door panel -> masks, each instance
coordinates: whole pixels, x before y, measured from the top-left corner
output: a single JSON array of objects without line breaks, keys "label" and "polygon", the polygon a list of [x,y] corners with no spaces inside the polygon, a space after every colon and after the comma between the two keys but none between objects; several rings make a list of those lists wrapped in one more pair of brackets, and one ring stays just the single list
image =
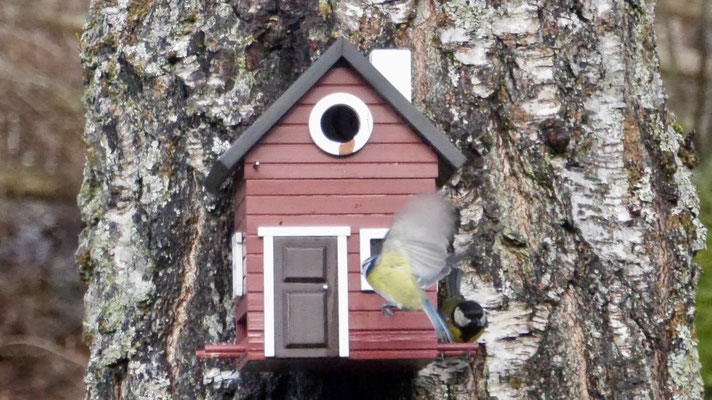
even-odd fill
[{"label": "door panel", "polygon": [[282,249],[284,255],[284,259],[287,260],[289,268],[282,268],[282,277],[284,282],[307,282],[326,283],[328,265],[327,254],[327,249],[321,246],[313,247],[313,243],[307,243],[308,247],[301,247],[296,243],[286,243]]},{"label": "door panel", "polygon": [[284,309],[287,315],[283,320],[286,325],[284,328],[284,346],[287,348],[303,348],[328,347],[328,337],[326,315],[322,312],[314,312],[317,310],[327,310],[327,297],[325,293],[287,293],[283,298],[285,303]]},{"label": "door panel", "polygon": [[274,237],[275,294],[275,356],[280,357],[321,357],[338,355],[338,331],[336,278],[337,274],[337,237]]}]

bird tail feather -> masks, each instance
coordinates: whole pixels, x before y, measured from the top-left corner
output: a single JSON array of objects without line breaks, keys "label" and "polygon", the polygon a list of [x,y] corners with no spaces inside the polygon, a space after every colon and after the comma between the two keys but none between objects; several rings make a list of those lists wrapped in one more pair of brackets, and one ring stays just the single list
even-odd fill
[{"label": "bird tail feather", "polygon": [[426,314],[430,320],[432,324],[435,329],[439,342],[443,342],[454,343],[454,339],[450,331],[438,312],[428,298],[424,296],[422,302],[423,308]]}]

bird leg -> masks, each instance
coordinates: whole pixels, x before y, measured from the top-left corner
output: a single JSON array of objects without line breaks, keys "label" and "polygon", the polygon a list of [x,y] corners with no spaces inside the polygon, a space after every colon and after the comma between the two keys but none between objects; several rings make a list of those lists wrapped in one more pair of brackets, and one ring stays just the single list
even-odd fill
[{"label": "bird leg", "polygon": [[396,305],[392,304],[383,304],[381,307],[382,314],[387,317],[392,317],[394,316],[394,312],[397,307]]}]

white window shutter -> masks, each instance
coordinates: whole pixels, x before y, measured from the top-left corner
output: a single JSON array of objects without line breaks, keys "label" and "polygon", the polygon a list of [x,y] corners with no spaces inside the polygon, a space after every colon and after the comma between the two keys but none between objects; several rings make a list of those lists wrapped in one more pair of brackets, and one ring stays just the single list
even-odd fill
[{"label": "white window shutter", "polygon": [[236,297],[243,296],[245,292],[245,256],[242,232],[235,232],[232,237],[231,243],[232,251],[232,263],[233,285],[233,298]]}]

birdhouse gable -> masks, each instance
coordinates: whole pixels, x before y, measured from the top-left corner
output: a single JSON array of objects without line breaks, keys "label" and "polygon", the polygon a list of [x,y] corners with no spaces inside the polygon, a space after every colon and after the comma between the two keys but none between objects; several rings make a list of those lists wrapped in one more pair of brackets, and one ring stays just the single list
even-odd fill
[{"label": "birdhouse gable", "polygon": [[[322,152],[333,157],[355,154],[368,143],[376,142],[374,137],[382,127],[378,126],[379,122],[392,124],[389,135],[404,134],[404,129],[397,124],[412,130],[420,140],[433,151],[440,162],[439,177],[441,182],[466,160],[458,149],[419,111],[362,55],[344,39],[340,38],[271,105],[235,142],[219,159],[213,166],[205,182],[206,188],[214,193],[245,159],[246,155],[281,121],[284,131],[290,131],[289,124],[295,121],[306,122],[311,140]],[[395,158],[400,151],[389,153]]]},{"label": "birdhouse gable", "polygon": [[[277,122],[243,158],[245,166],[244,177],[248,179],[270,179],[265,184],[276,186],[274,179],[318,179],[305,186],[314,191],[303,190],[299,194],[339,194],[332,185],[337,184],[344,194],[350,189],[337,182],[327,182],[322,179],[407,178],[423,177],[436,178],[438,173],[438,156],[364,80],[348,67],[335,67],[322,77],[292,108],[286,115]],[[317,104],[336,95],[339,99],[347,96],[358,97],[363,104],[360,112],[366,116],[355,116],[360,129],[366,137],[362,143],[348,137],[343,140],[327,138],[317,120],[324,116],[324,108],[319,109]],[[303,182],[281,181],[277,194],[284,193],[283,185],[294,186]],[[351,188],[371,184],[363,180],[355,184],[350,182]],[[335,205],[326,203],[319,213],[327,212]],[[373,190],[384,190],[374,186],[371,193],[360,194],[374,194]],[[367,121],[369,126],[364,126],[361,121]]]}]

